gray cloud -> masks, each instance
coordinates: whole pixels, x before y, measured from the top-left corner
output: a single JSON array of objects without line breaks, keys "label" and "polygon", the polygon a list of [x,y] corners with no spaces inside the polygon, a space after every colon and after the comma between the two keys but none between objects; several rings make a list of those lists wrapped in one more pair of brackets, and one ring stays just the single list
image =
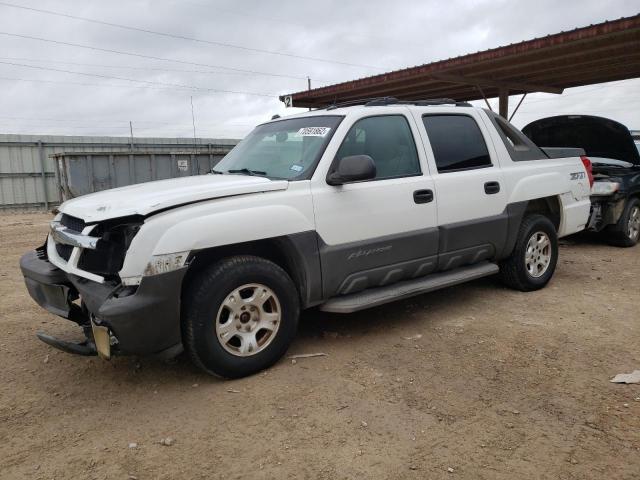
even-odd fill
[{"label": "gray cloud", "polygon": [[[233,138],[243,137],[253,125],[278,114],[299,112],[298,108],[287,111],[275,96],[305,89],[307,75],[315,86],[353,79],[394,69],[430,62],[638,13],[637,0],[606,2],[595,0],[557,2],[552,0],[524,1],[453,0],[447,2],[425,1],[355,1],[293,2],[177,0],[86,1],[14,0],[18,4],[150,29],[257,48],[368,66],[349,66],[222,47],[130,31],[0,6],[0,31],[34,36],[197,63],[288,75],[301,78],[280,78],[132,57],[0,35],[0,60],[59,69],[162,83],[193,85],[202,88],[264,93],[274,97],[195,91],[0,64],[0,133],[26,133],[97,135],[127,135],[131,119],[136,136],[192,136],[190,98],[194,100],[198,136]],[[561,113],[586,113],[611,117],[633,128],[640,128],[640,79],[567,90],[563,96],[536,94],[528,96],[513,122],[519,127],[539,117]]]}]

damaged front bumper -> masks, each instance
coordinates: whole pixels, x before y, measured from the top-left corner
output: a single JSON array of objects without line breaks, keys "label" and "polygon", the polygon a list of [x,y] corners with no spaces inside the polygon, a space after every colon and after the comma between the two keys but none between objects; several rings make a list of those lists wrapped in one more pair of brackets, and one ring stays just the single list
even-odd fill
[{"label": "damaged front bumper", "polygon": [[38,335],[41,340],[64,351],[82,354],[98,354],[105,359],[118,354],[174,356],[182,351],[180,321],[180,298],[182,281],[186,272],[186,267],[166,273],[143,277],[138,287],[128,287],[115,283],[100,283],[66,273],[49,262],[43,249],[26,253],[19,262],[29,294],[44,309],[59,316],[70,320],[82,327],[88,340],[80,344],[70,344],[43,334]]}]

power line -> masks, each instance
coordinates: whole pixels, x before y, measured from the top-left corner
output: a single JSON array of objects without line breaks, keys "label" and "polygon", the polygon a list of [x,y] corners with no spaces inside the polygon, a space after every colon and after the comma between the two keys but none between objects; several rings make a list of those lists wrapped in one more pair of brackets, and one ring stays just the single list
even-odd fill
[{"label": "power line", "polygon": [[[534,99],[528,100],[524,103],[522,108],[525,109],[532,104],[536,104],[540,102],[546,102],[550,101],[561,102],[565,98],[584,94],[605,88],[612,88],[627,87],[628,83],[631,79],[627,80],[620,80],[602,85],[598,85],[584,90],[571,92],[540,99]],[[473,100],[476,101],[481,102],[481,100]],[[561,108],[562,104],[557,106]],[[580,87],[571,87],[574,88],[582,88]],[[634,99],[629,101],[636,101]]]},{"label": "power line", "polygon": [[[70,123],[69,122],[84,124],[105,122],[109,123],[118,122],[126,122],[130,120],[107,118],[96,118],[92,119],[82,118],[68,118],[36,117],[12,116],[0,115],[0,121],[4,121],[1,119],[14,120],[39,121]],[[191,125],[186,123],[182,124],[177,124],[174,122],[168,122],[134,119],[131,120],[137,124],[148,124],[157,125],[175,126],[177,125],[182,126]],[[254,127],[256,124],[240,124],[236,123],[220,124],[200,123],[201,126],[207,126],[239,128]],[[152,126],[147,128],[157,128]]]},{"label": "power line", "polygon": [[[129,123],[121,125],[115,125],[107,126],[103,125],[97,126],[71,126],[49,125],[31,125],[27,126],[15,125],[0,126],[0,134],[8,133],[8,129],[14,132],[20,131],[27,132],[32,135],[33,132],[42,133],[45,131],[64,132],[87,131],[93,131],[97,132],[111,130],[121,131],[130,133],[131,128]],[[150,127],[141,127],[133,125],[139,137],[141,132],[159,132],[157,133],[144,133],[144,135],[164,135],[163,132],[180,131],[191,134],[191,127],[187,125],[177,125],[173,127],[168,127],[163,129]],[[245,137],[246,132],[230,131],[228,129],[212,127],[200,127],[200,131],[213,131],[218,132],[217,135],[227,135],[231,138]],[[206,133],[202,136],[209,136],[210,134]]]},{"label": "power line", "polygon": [[[84,125],[80,126],[72,125],[62,127],[59,125],[36,125],[33,127],[27,127],[30,128],[46,129],[59,128],[63,128],[72,130],[75,129],[92,129],[96,130],[103,129],[129,129],[129,124],[123,125],[107,126],[102,125],[100,126],[88,126]],[[13,128],[16,128],[16,125],[12,125]],[[20,128],[28,128],[26,127],[17,127]]]},{"label": "power line", "polygon": [[612,84],[594,86],[594,87],[579,91],[572,92],[552,97],[539,99],[532,99],[524,104],[529,104],[549,101],[561,99],[568,97],[579,95],[593,91],[598,90],[605,88],[616,87],[623,87],[628,86],[624,84],[620,84],[620,82],[627,82],[627,80],[623,80],[621,81],[617,81],[615,84],[611,83]]},{"label": "power line", "polygon": [[48,63],[70,65],[90,67],[116,69],[150,71],[173,72],[188,73],[211,74],[248,76],[252,76],[255,74],[247,73],[222,71],[200,70],[190,70],[174,68],[165,68],[138,66],[126,65],[110,65],[90,63],[55,60],[38,59],[23,57],[0,57],[1,60],[18,61],[23,61],[39,63]]},{"label": "power line", "polygon": [[[129,137],[129,123],[125,125],[112,126],[60,127],[59,125],[45,126],[40,125],[32,126],[21,126],[12,125],[4,127],[0,125],[0,137],[4,134],[17,134],[36,135],[40,134],[61,135],[70,135],[70,132],[77,132],[83,135],[88,135],[84,132],[102,132],[110,130],[126,132]],[[136,128],[136,132],[146,132],[142,134],[147,137],[160,136],[164,137],[171,136],[190,138],[191,133],[190,127],[185,125],[182,129],[179,125],[172,130],[166,131],[166,129],[164,134],[161,129],[141,128]],[[237,133],[226,131],[223,129],[207,128],[203,131],[204,136],[198,138],[221,138],[236,139],[244,137],[246,133]],[[97,133],[97,135],[103,135],[103,133]],[[176,135],[175,132],[182,132]]]},{"label": "power line", "polygon": [[[0,134],[19,134],[36,135],[40,134],[57,135],[75,135],[68,132],[76,132],[79,127],[61,128],[58,126],[37,126],[34,131],[31,127],[28,131],[27,129],[13,126],[7,127],[0,127],[2,130]],[[98,132],[111,131],[115,133],[121,130],[127,133],[126,137],[129,137],[129,125],[128,124],[120,126],[96,127],[87,127],[82,131],[77,133],[81,135],[106,135]],[[245,135],[223,131],[225,130],[212,130],[205,132],[206,137],[201,138],[236,139],[241,138]],[[165,138],[169,135],[170,137],[181,138],[189,138],[186,136],[189,132],[189,126],[182,128],[177,128],[171,132],[163,133],[144,133],[148,137],[161,136]],[[151,129],[148,128],[136,129],[145,132]],[[116,135],[120,137],[126,135]]]},{"label": "power line", "polygon": [[80,72],[54,68],[23,64],[11,62],[0,61],[1,64],[41,70],[51,71],[70,74],[117,80],[142,83],[150,85],[158,85],[168,87],[212,92],[238,94],[258,96],[273,98],[277,98],[277,95],[263,93],[216,89],[188,85],[133,79],[130,78]]},{"label": "power line", "polygon": [[[219,75],[255,76],[255,74],[249,73],[223,71],[201,70],[191,70],[175,68],[163,68],[143,66],[123,65],[110,65],[80,62],[38,59],[23,57],[4,57],[0,56],[0,60],[19,61],[23,61],[49,64],[47,63],[57,64],[101,68],[127,70],[150,71],[189,73]],[[330,82],[319,80],[314,78],[314,82],[321,85],[326,85]]]},{"label": "power line", "polygon": [[[625,111],[629,112],[631,110],[627,107],[622,107],[618,108],[595,108],[585,109],[581,108],[572,110],[569,108],[559,109],[552,112],[550,111],[527,111],[517,112],[528,115],[547,115],[552,114],[556,115],[567,114],[572,114],[579,115],[585,113],[615,112],[616,111]],[[571,111],[571,113],[567,112]]]},{"label": "power line", "polygon": [[314,57],[273,50],[269,50],[233,44],[224,42],[207,40],[189,36],[156,31],[148,29],[104,21],[96,19],[36,8],[13,4],[0,1],[0,5],[8,7],[26,10],[61,17],[88,22],[105,26],[133,31],[165,37],[183,40],[212,45],[226,48],[230,48],[267,54],[307,60],[347,66],[360,67],[378,70],[383,70],[378,67],[333,60],[318,57]]},{"label": "power line", "polygon": [[162,90],[181,91],[176,87],[158,87],[134,85],[115,85],[111,84],[89,83],[84,82],[62,81],[38,79],[30,79],[10,77],[1,76],[0,80],[11,81],[58,84],[94,87],[126,88]]},{"label": "power line", "polygon": [[187,3],[197,7],[210,9],[216,11],[238,16],[257,19],[281,25],[286,24],[303,28],[308,28],[308,26],[295,22],[293,22],[287,19],[268,17],[263,15],[259,15],[233,10],[219,8],[218,6],[214,6],[214,7],[197,2],[186,0],[179,0],[172,2],[181,4]]},{"label": "power line", "polygon": [[[86,121],[76,120],[59,122],[55,120],[42,118],[43,119],[34,118],[4,117],[0,119],[0,125],[5,124],[9,124],[23,126],[27,128],[67,128],[71,129],[76,128],[113,128],[106,125],[116,124],[120,122],[127,127],[128,121],[115,119],[108,121]],[[131,120],[136,126],[136,130],[148,130],[152,129],[157,130],[182,127],[187,128],[193,126],[189,123],[165,123],[149,125],[145,122],[138,122]],[[214,128],[228,130],[237,130],[241,129],[245,130],[249,127],[241,126],[236,126],[220,124],[200,123],[198,128]],[[23,122],[15,122],[20,119]]]},{"label": "power line", "polygon": [[150,67],[126,65],[110,65],[90,63],[65,61],[36,59],[21,57],[0,57],[1,60],[24,61],[40,63],[45,63],[62,64],[80,66],[102,68],[108,68],[128,70],[153,71],[187,73],[210,74],[232,75],[247,76],[254,76],[255,74],[249,73],[220,71],[202,70],[191,70],[175,68],[166,68]]},{"label": "power line", "polygon": [[[227,75],[254,76],[254,74],[249,73],[201,70],[193,70],[174,68],[163,68],[144,66],[122,65],[109,65],[81,62],[77,62],[57,60],[48,60],[23,57],[0,57],[0,60],[23,61],[50,64],[56,64],[80,66],[88,67],[125,70],[146,71],[172,72],[183,73],[190,73],[212,75]],[[332,82],[322,80],[314,79],[315,83],[321,86],[327,85]]]},{"label": "power line", "polygon": [[259,75],[293,79],[300,80],[307,80],[307,76],[293,76],[284,74],[270,73],[224,66],[207,64],[160,57],[131,52],[103,48],[44,38],[7,32],[0,31],[0,35],[40,41],[49,43],[86,49],[135,57],[175,63],[196,66],[211,68],[219,68],[234,71],[254,74]]}]

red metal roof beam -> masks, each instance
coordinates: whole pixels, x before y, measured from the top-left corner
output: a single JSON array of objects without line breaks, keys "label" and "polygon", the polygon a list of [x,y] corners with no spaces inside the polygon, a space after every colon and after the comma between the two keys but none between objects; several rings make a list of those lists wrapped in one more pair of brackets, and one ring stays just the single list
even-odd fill
[{"label": "red metal roof beam", "polygon": [[561,94],[564,88],[525,83],[506,80],[504,81],[488,79],[484,79],[452,74],[435,74],[430,76],[431,78],[451,83],[484,87],[491,87],[504,88],[508,90],[531,92],[540,92],[556,94]]},{"label": "red metal roof beam", "polygon": [[446,97],[458,100],[477,100],[483,98],[482,91],[488,96],[500,96],[501,111],[506,117],[509,94],[535,92],[561,94],[565,88],[639,77],[640,57],[635,53],[640,45],[640,15],[636,15],[500,47],[462,56],[291,94],[279,97],[289,106],[306,107],[322,107],[338,101],[387,96],[408,99],[436,97]]}]

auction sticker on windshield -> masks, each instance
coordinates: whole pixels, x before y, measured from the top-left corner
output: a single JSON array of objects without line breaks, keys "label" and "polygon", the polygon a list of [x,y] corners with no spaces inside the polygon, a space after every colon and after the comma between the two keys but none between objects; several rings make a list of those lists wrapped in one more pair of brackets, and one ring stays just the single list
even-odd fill
[{"label": "auction sticker on windshield", "polygon": [[313,136],[322,137],[326,136],[331,129],[330,127],[305,127],[298,130],[296,136]]}]

